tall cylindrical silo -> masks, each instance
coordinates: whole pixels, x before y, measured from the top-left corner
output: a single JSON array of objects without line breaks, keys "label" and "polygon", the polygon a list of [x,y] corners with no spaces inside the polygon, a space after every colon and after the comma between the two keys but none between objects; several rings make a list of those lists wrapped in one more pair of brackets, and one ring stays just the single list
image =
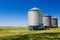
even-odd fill
[{"label": "tall cylindrical silo", "polygon": [[51,16],[47,14],[43,16],[43,26],[46,28],[52,27],[51,20]]},{"label": "tall cylindrical silo", "polygon": [[58,19],[55,17],[53,17],[52,20],[52,27],[58,27]]},{"label": "tall cylindrical silo", "polygon": [[42,19],[42,11],[39,9],[35,7],[31,9],[28,11],[28,23],[29,29],[34,30],[42,29],[42,25],[43,27],[42,22],[43,24]]}]

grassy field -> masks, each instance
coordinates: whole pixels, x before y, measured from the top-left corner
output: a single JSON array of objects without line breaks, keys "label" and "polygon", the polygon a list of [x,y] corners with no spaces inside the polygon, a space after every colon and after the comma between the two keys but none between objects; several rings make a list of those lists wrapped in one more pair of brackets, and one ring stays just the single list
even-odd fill
[{"label": "grassy field", "polygon": [[45,30],[34,30],[36,31],[33,30],[31,31],[27,29],[29,28],[25,27],[0,27],[0,40],[60,40],[60,28],[49,28]]}]

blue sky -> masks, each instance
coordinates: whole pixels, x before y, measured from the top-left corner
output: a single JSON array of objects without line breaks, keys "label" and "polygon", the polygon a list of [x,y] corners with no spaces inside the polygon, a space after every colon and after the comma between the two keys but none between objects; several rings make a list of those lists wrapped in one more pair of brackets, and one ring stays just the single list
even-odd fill
[{"label": "blue sky", "polygon": [[[43,16],[45,14],[49,14],[49,15],[57,17],[59,19],[59,23],[60,21],[60,0],[0,0],[0,25],[2,26],[6,25],[4,26],[26,26],[28,22],[27,21],[27,14],[28,10],[34,7],[41,8],[39,9],[43,10]],[[60,25],[60,23],[58,24]]]}]

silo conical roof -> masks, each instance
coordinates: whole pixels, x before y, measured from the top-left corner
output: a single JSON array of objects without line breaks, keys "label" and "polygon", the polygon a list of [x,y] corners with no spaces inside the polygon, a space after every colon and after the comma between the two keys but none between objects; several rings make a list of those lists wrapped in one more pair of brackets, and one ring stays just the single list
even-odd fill
[{"label": "silo conical roof", "polygon": [[33,10],[41,10],[39,8],[35,7],[29,10],[35,11]]},{"label": "silo conical roof", "polygon": [[56,17],[51,17],[54,18],[58,18]]},{"label": "silo conical roof", "polygon": [[52,15],[46,14],[43,16],[50,16]]}]

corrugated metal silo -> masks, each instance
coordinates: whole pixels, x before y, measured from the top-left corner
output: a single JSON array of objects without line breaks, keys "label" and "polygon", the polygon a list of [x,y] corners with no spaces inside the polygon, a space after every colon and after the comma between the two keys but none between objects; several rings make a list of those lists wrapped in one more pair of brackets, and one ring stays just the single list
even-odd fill
[{"label": "corrugated metal silo", "polygon": [[28,11],[28,23],[29,29],[34,30],[42,29],[42,25],[43,27],[42,22],[43,24],[42,19],[42,11],[39,9],[35,7],[31,9]]},{"label": "corrugated metal silo", "polygon": [[43,26],[46,28],[52,27],[51,20],[51,16],[47,14],[43,16]]},{"label": "corrugated metal silo", "polygon": [[58,27],[58,19],[55,17],[53,17],[52,20],[52,27]]}]

